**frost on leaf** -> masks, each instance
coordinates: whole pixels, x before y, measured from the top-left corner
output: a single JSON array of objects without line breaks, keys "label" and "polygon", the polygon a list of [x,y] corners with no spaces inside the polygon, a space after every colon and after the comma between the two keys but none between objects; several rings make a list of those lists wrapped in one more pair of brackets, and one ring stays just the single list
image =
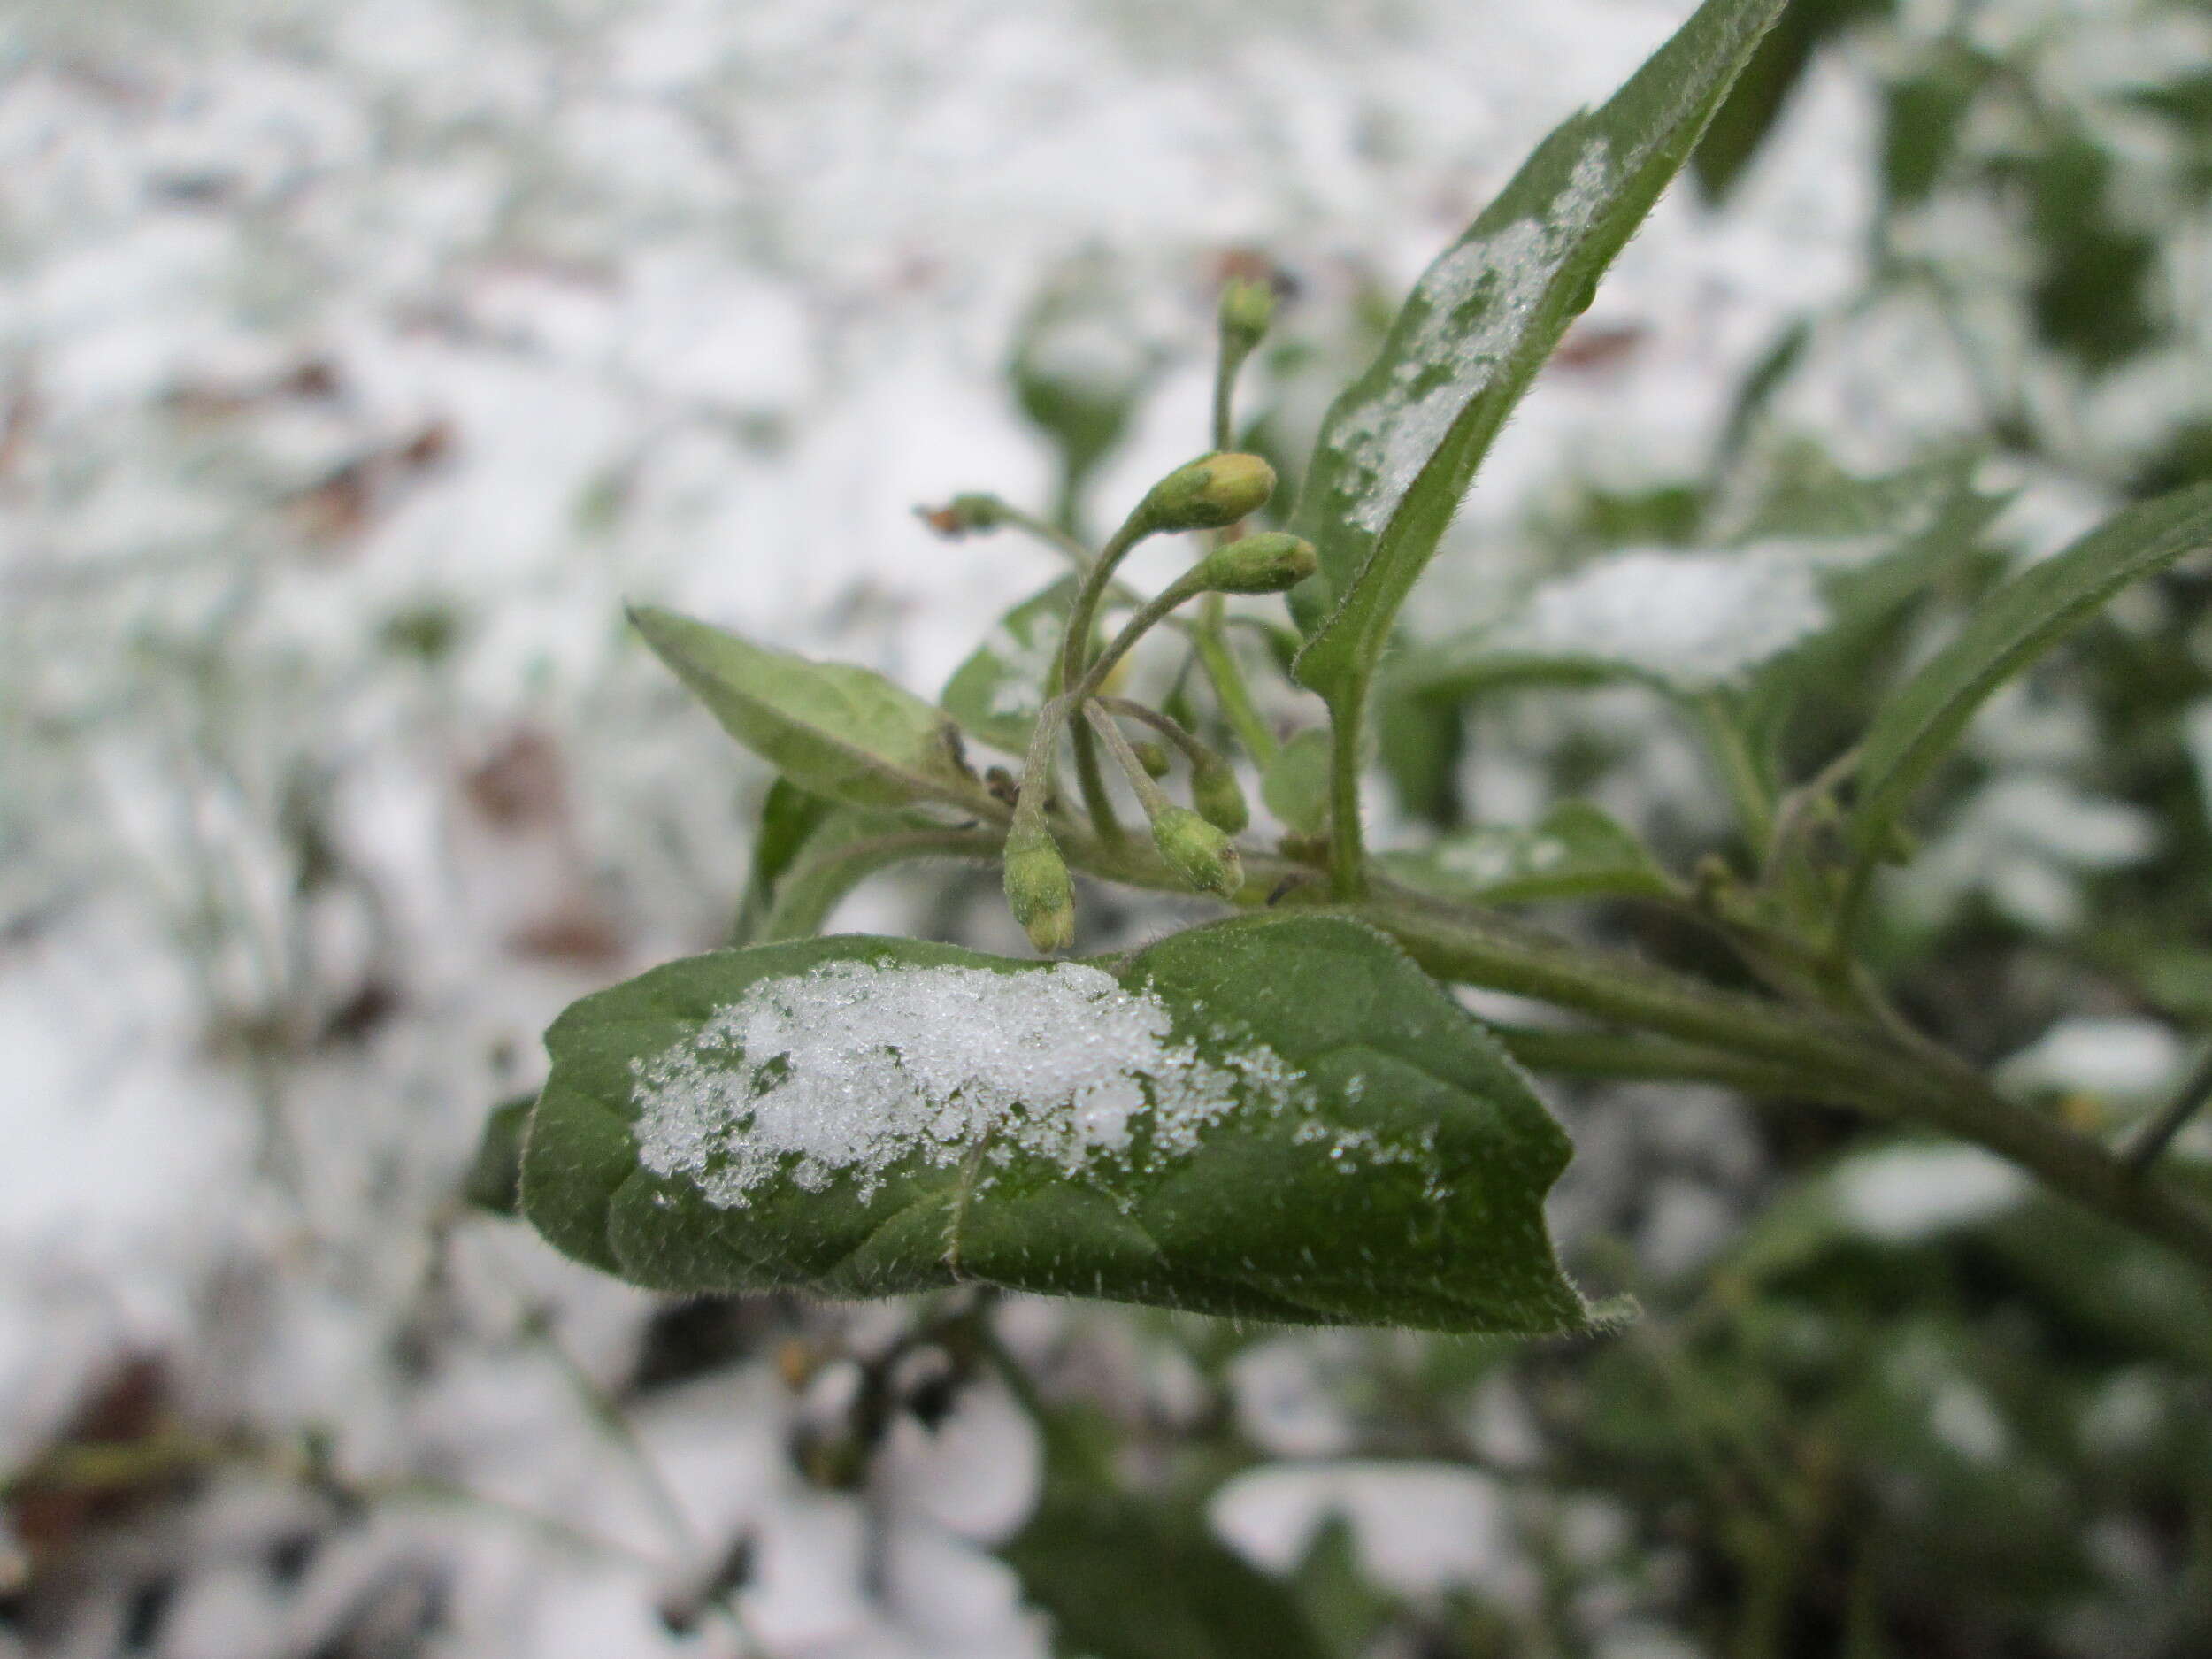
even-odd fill
[{"label": "frost on leaf", "polygon": [[895,1165],[953,1165],[973,1153],[1001,1165],[1020,1152],[1075,1173],[1110,1165],[1153,1172],[1191,1151],[1208,1125],[1235,1109],[1279,1112],[1298,1096],[1294,1072],[1264,1044],[1222,1041],[1218,1064],[1175,1035],[1166,1005],[1093,967],[1071,963],[1013,975],[978,968],[893,966],[849,960],[826,962],[796,977],[757,980],[686,1041],[633,1067],[640,1163],[660,1176],[689,1178],[718,1208],[743,1208],[762,1184],[784,1178],[811,1192],[847,1175],[864,1202]]},{"label": "frost on leaf", "polygon": [[1464,410],[1483,393],[1511,357],[1568,253],[1582,242],[1608,203],[1613,174],[1606,140],[1596,136],[1581,150],[1570,179],[1540,216],[1524,217],[1491,235],[1468,237],[1446,252],[1423,275],[1409,301],[1409,334],[1385,385],[1333,424],[1330,441],[1342,451],[1344,464],[1333,487],[1352,502],[1347,517],[1361,530],[1379,535]]},{"label": "frost on leaf", "polygon": [[794,1290],[833,1297],[879,1296],[970,1282],[1261,1318],[1497,1332],[1584,1330],[1590,1311],[1561,1273],[1544,1228],[1543,1199],[1570,1149],[1524,1076],[1458,1003],[1382,935],[1343,918],[1248,917],[1174,934],[1110,964],[1016,962],[926,941],[849,935],[724,950],[670,964],[574,1004],[547,1034],[554,1066],[534,1110],[524,1152],[523,1212],[559,1248],[637,1283],[672,1292]]},{"label": "frost on leaf", "polygon": [[1724,551],[1690,553],[1639,549],[1611,554],[1534,589],[1522,607],[1480,641],[1486,656],[1583,660],[1642,674],[1681,691],[1701,691],[1731,683],[1826,630],[1836,620],[1824,586],[1831,573],[1873,554],[1875,543],[1778,541]]}]

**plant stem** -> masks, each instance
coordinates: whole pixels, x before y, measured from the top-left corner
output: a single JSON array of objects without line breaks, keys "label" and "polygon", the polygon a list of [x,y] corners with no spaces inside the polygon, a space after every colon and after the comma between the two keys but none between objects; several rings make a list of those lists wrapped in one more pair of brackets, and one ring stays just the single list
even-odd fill
[{"label": "plant stem", "polygon": [[[1047,687],[1048,695],[1056,696],[1080,680],[1098,610],[1116,565],[1150,529],[1144,508],[1141,505],[1114,534],[1084,576],[1072,601],[1063,637],[1061,652]],[[1071,730],[1077,774],[1087,809],[1102,841],[1118,847],[1125,838],[1107,794],[1090,728],[1079,721]]]},{"label": "plant stem", "polygon": [[1888,1031],[1747,997],[1630,958],[1580,948],[1497,917],[1398,895],[1347,910],[1394,934],[1425,967],[1440,977],[1532,995],[1701,1045],[1785,1063],[1804,1072],[1804,1090],[1873,1114],[1926,1123],[1989,1149],[2039,1176],[2046,1185],[2121,1225],[2162,1241],[2205,1268],[2212,1268],[2212,1213],[2140,1172],[2096,1142],[2003,1097],[1966,1064],[1923,1037],[1908,1048]]},{"label": "plant stem", "polygon": [[1062,554],[1079,574],[1088,572],[1093,562],[1090,551],[1074,535],[1046,520],[1001,502],[1000,507],[1004,523]]},{"label": "plant stem", "polygon": [[2138,1172],[2147,1171],[2198,1110],[2212,1101],[2212,1050],[2208,1050],[2170,1102],[2145,1128],[2123,1156],[2127,1167]]},{"label": "plant stem", "polygon": [[1077,723],[1071,731],[1076,774],[1087,811],[1101,840],[1111,846],[1127,839],[1110,803],[1089,727]]},{"label": "plant stem", "polygon": [[1135,720],[1159,733],[1194,765],[1218,762],[1221,757],[1176,719],[1146,705],[1126,699],[1113,697],[1097,697],[1093,700],[1096,705],[1118,718]]},{"label": "plant stem", "polygon": [[1110,642],[1090,662],[1072,692],[1078,702],[1093,697],[1112,670],[1142,636],[1179,606],[1207,591],[1195,565],[1153,599],[1144,603]]},{"label": "plant stem", "polygon": [[1097,732],[1123,770],[1148,818],[1156,818],[1172,804],[1144,768],[1109,710],[1088,700],[1083,705],[1083,714]]},{"label": "plant stem", "polygon": [[1246,680],[1225,639],[1224,603],[1219,594],[1210,597],[1191,633],[1199,660],[1212,685],[1224,718],[1256,764],[1263,772],[1272,764],[1279,749],[1274,736],[1256,707]]},{"label": "plant stem", "polygon": [[1751,852],[1753,868],[1763,864],[1775,837],[1774,806],[1769,783],[1727,702],[1719,694],[1709,693],[1696,698],[1694,704],[1739,817],[1740,826]]},{"label": "plant stem", "polygon": [[1330,842],[1329,855],[1332,893],[1340,902],[1355,902],[1366,895],[1367,880],[1360,800],[1361,737],[1367,687],[1363,675],[1354,679],[1349,690],[1329,705],[1332,738]]},{"label": "plant stem", "polygon": [[[2094,1141],[2003,1097],[1970,1066],[1926,1038],[1887,1023],[1787,1005],[1723,988],[1622,953],[1577,944],[1492,911],[1446,902],[1373,879],[1365,898],[1313,910],[1368,923],[1393,936],[1421,966],[1440,979],[1538,998],[1675,1041],[1647,1051],[1658,1075],[1706,1075],[1740,1087],[1845,1105],[1875,1117],[1926,1124],[1991,1150],[2038,1177],[2051,1189],[2212,1271],[2212,1211]],[[1087,837],[1063,839],[1071,862],[1112,880],[1178,892],[1184,887],[1148,849],[1109,849]],[[1245,856],[1244,903],[1255,904],[1302,865],[1256,850]],[[1632,1052],[1617,1038],[1610,1056],[1617,1064]]]}]

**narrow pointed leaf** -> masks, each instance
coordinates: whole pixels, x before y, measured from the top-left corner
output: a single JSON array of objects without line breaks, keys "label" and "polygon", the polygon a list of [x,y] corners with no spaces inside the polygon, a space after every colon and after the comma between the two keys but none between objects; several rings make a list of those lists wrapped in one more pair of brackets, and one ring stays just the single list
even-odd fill
[{"label": "narrow pointed leaf", "polygon": [[1849,825],[1852,839],[1863,853],[1875,853],[1886,842],[1891,826],[1915,789],[1955,745],[1973,715],[1992,694],[2131,583],[2212,544],[2212,485],[2202,485],[2129,507],[2065,550],[2016,574],[1980,603],[1961,633],[1919,669],[1884,708],[1864,741]]},{"label": "narrow pointed leaf", "polygon": [[672,964],[576,1004],[548,1033],[554,1068],[530,1127],[523,1177],[524,1212],[557,1247],[647,1286],[683,1291],[792,1289],[830,1297],[884,1296],[967,1281],[1263,1318],[1510,1333],[1582,1329],[1589,1312],[1560,1272],[1545,1233],[1541,1202],[1569,1148],[1520,1073],[1472,1018],[1379,933],[1342,918],[1247,918],[1175,935],[1110,966],[1014,961],[917,941],[849,936],[712,954]]},{"label": "narrow pointed leaf", "polygon": [[1378,861],[1388,876],[1408,887],[1465,902],[1502,902],[1542,899],[1615,896],[1664,897],[1674,892],[1673,885],[1639,840],[1610,816],[1586,802],[1560,803],[1533,826],[1482,826],[1455,832],[1419,852],[1383,854]]},{"label": "narrow pointed leaf", "polygon": [[1323,570],[1298,603],[1312,635],[1298,664],[1301,680],[1337,702],[1358,693],[1493,439],[1573,319],[1586,309],[1599,279],[1686,160],[1721,98],[1783,6],[1783,0],[1709,0],[1601,111],[1575,116],[1544,141],[1500,196],[1419,280],[1372,365],[1333,405],[1310,464],[1294,527],[1319,549]]},{"label": "narrow pointed leaf", "polygon": [[655,607],[633,608],[630,619],[649,645],[730,733],[801,787],[814,795],[859,807],[898,807],[931,800],[972,810],[983,793],[960,763],[956,729],[938,710],[870,670],[841,664],[823,664],[757,645],[707,625]]}]

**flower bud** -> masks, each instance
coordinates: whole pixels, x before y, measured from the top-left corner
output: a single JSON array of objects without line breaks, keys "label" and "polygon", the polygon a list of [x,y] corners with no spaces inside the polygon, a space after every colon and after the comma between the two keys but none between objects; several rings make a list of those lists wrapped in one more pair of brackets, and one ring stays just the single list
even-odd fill
[{"label": "flower bud", "polygon": [[1067,949],[1073,942],[1075,920],[1073,890],[1068,867],[1048,833],[1040,826],[1026,831],[1018,826],[1009,836],[1004,853],[1004,888],[1012,914],[1038,951],[1048,954]]},{"label": "flower bud", "polygon": [[1275,302],[1273,288],[1268,281],[1233,277],[1221,291],[1217,321],[1223,340],[1240,354],[1250,350],[1264,335],[1271,323]]},{"label": "flower bud", "polygon": [[1208,822],[1231,836],[1245,830],[1249,821],[1248,805],[1231,764],[1217,757],[1201,762],[1194,768],[1189,784],[1194,810]]},{"label": "flower bud", "polygon": [[1170,868],[1194,889],[1232,898],[1242,885],[1240,860],[1227,834],[1189,809],[1170,806],[1161,810],[1151,824],[1155,845]]},{"label": "flower bud", "polygon": [[1313,546],[1299,537],[1281,532],[1269,532],[1245,537],[1208,554],[1194,572],[1210,591],[1242,594],[1269,594],[1285,591],[1316,572],[1318,557]]},{"label": "flower bud", "polygon": [[1139,509],[1145,528],[1158,533],[1226,527],[1257,511],[1271,495],[1276,480],[1272,467],[1259,456],[1236,452],[1216,452],[1180,467],[1154,486]]},{"label": "flower bud", "polygon": [[1147,775],[1156,780],[1165,776],[1171,768],[1171,758],[1164,746],[1156,741],[1140,741],[1132,745],[1133,750]]},{"label": "flower bud", "polygon": [[956,496],[941,508],[916,507],[915,511],[933,533],[949,539],[957,539],[968,534],[995,530],[1005,522],[1008,511],[1006,504],[995,495],[986,494],[966,494]]}]

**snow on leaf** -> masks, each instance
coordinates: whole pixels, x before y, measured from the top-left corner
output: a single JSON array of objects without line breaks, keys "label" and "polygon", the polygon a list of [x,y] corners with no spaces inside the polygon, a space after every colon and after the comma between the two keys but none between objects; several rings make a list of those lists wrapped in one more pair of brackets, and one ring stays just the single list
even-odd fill
[{"label": "snow on leaf", "polygon": [[574,1005],[548,1034],[555,1064],[527,1134],[524,1212],[560,1248],[641,1284],[676,1291],[786,1288],[838,1297],[889,1294],[964,1281],[1302,1322],[1524,1332],[1583,1328],[1589,1313],[1560,1273],[1543,1227],[1542,1196],[1568,1156],[1564,1140],[1520,1074],[1463,1010],[1378,933],[1340,918],[1251,917],[1173,935],[1113,965],[1013,961],[917,941],[849,936],[722,951],[672,964]]},{"label": "snow on leaf", "polygon": [[1000,1157],[1018,1150],[1076,1172],[1101,1158],[1130,1156],[1141,1125],[1148,1168],[1190,1151],[1207,1125],[1234,1107],[1273,1112],[1296,1102],[1295,1076],[1264,1044],[1233,1048],[1230,1064],[1217,1066],[1175,1036],[1168,1008],[1149,993],[1126,991],[1099,968],[1065,962],[1020,975],[960,966],[916,967],[833,959],[792,978],[757,979],[686,1040],[634,1066],[640,1163],[658,1175],[692,1179],[718,1207],[744,1207],[760,1185],[786,1177],[813,1192],[846,1175],[865,1201],[891,1168],[909,1159],[949,1166],[985,1144]]}]

